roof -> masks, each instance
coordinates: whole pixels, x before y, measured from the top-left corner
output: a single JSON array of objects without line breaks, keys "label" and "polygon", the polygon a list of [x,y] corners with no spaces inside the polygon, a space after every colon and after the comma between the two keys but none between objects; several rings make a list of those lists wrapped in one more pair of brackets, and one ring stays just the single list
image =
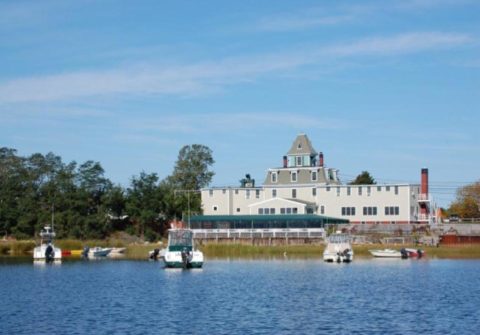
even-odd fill
[{"label": "roof", "polygon": [[283,221],[321,221],[322,223],[343,224],[348,224],[349,220],[338,218],[318,215],[312,214],[296,214],[290,215],[286,214],[282,214],[278,215],[201,215],[189,217],[191,222],[212,221],[212,222],[219,221],[270,221],[274,220]]},{"label": "roof", "polygon": [[317,154],[306,134],[299,134],[295,140],[294,141],[290,149],[287,154],[288,155],[308,155],[313,156]]}]

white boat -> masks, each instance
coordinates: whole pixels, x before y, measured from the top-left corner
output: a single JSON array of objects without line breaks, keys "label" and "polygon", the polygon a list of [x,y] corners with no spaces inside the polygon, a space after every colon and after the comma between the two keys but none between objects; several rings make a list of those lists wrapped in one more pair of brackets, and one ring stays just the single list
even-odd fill
[{"label": "white boat", "polygon": [[349,262],[353,261],[353,255],[354,255],[351,244],[351,239],[349,235],[336,232],[338,233],[331,234],[327,239],[327,245],[324,251],[323,256],[324,261],[329,262]]},{"label": "white boat", "polygon": [[127,247],[120,247],[116,248],[112,248],[110,254],[111,255],[115,254],[117,255],[121,255],[125,254],[126,248]]},{"label": "white boat", "polygon": [[111,252],[112,248],[92,247],[94,248],[85,248],[84,251],[83,255],[88,257],[89,258],[105,257]]},{"label": "white boat", "polygon": [[168,268],[202,268],[204,261],[204,256],[202,252],[194,249],[193,232],[189,229],[170,229],[168,237],[168,245],[165,251],[164,260],[165,266]]},{"label": "white boat", "polygon": [[39,234],[41,238],[40,246],[35,247],[33,251],[33,257],[35,262],[41,261],[48,262],[46,263],[52,262],[56,262],[61,261],[62,257],[62,253],[61,249],[54,246],[53,241],[54,236],[55,238],[55,233],[50,226],[45,226]]},{"label": "white boat", "polygon": [[377,249],[369,250],[369,251],[374,257],[385,258],[400,258],[402,257],[402,253],[399,251],[391,249],[382,249],[384,250]]}]

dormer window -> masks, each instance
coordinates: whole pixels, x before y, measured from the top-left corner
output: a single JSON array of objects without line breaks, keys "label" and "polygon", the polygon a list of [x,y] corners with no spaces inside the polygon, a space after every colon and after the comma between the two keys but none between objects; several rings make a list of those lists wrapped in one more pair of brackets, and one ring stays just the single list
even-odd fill
[{"label": "dormer window", "polygon": [[297,173],[296,171],[292,171],[291,176],[291,181],[293,182],[297,182]]},{"label": "dormer window", "polygon": [[302,158],[301,156],[297,156],[296,159],[296,165],[298,166],[302,166]]},{"label": "dormer window", "polygon": [[298,143],[297,148],[297,150],[301,150],[302,148],[302,144],[300,143]]},{"label": "dormer window", "polygon": [[312,171],[311,178],[312,181],[317,181],[318,177],[317,175],[317,171]]},{"label": "dormer window", "polygon": [[272,172],[271,175],[271,182],[273,183],[277,183],[277,172]]}]

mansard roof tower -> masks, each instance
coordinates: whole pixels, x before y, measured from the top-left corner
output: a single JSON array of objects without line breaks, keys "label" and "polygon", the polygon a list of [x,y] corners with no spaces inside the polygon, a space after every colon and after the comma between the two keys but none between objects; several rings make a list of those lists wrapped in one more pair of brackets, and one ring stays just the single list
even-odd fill
[{"label": "mansard roof tower", "polygon": [[269,169],[263,186],[270,187],[285,185],[295,185],[318,184],[322,185],[331,184],[341,184],[337,177],[338,169],[326,168],[324,165],[324,157],[322,152],[317,153],[306,134],[301,133],[297,136],[286,156],[283,157],[283,167]]}]

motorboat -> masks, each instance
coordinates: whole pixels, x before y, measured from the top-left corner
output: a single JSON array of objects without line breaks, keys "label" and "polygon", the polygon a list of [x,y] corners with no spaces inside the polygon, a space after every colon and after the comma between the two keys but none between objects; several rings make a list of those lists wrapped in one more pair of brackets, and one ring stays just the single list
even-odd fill
[{"label": "motorboat", "polygon": [[59,248],[54,246],[53,241],[55,234],[51,226],[45,226],[39,234],[41,238],[40,246],[35,247],[33,251],[33,255],[34,261],[43,261],[47,263],[56,262],[61,261],[62,257],[62,250]]},{"label": "motorboat", "polygon": [[109,254],[112,250],[112,248],[93,247],[94,248],[85,247],[82,253],[82,256],[88,258],[94,258],[105,257],[109,255]]},{"label": "motorboat", "polygon": [[415,258],[420,258],[424,256],[425,256],[425,252],[421,249],[407,248],[405,248],[401,250],[404,251],[407,253],[408,257]]},{"label": "motorboat", "polygon": [[353,257],[354,253],[351,244],[351,238],[349,235],[338,232],[330,235],[327,239],[327,245],[324,251],[323,256],[324,261],[329,262],[349,262],[353,261]]},{"label": "motorboat", "polygon": [[399,251],[392,249],[381,249],[383,250],[377,249],[373,249],[375,250],[369,250],[369,251],[374,257],[385,258],[400,258],[402,257],[402,253]]},{"label": "motorboat", "polygon": [[168,245],[165,251],[164,260],[165,266],[168,268],[182,268],[186,269],[191,268],[202,268],[204,261],[204,254],[200,251],[194,248],[193,231],[189,229],[170,229],[168,235]]}]

